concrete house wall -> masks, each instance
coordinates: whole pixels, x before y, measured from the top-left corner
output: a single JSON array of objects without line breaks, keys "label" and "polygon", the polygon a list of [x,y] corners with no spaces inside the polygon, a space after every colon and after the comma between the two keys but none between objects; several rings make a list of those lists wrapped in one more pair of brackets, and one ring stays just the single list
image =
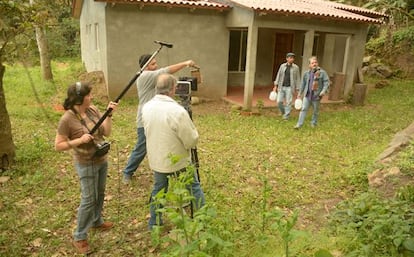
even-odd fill
[{"label": "concrete house wall", "polygon": [[107,51],[107,44],[106,23],[105,8],[106,4],[92,1],[83,1],[83,5],[80,20],[80,28],[81,50],[81,57],[87,71],[102,71],[107,75],[107,62],[108,58]]}]

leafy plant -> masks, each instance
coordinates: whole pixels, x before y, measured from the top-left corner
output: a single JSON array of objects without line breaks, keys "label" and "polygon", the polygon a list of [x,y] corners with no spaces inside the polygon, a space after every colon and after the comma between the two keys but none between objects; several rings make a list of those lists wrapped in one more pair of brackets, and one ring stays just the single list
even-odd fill
[{"label": "leafy plant", "polygon": [[335,236],[346,238],[343,242],[349,255],[346,256],[357,256],[361,257],[376,256],[399,256],[403,252],[411,252],[411,243],[414,236],[414,230],[412,224],[414,224],[414,211],[411,204],[397,199],[390,200],[381,198],[373,192],[367,192],[354,199],[342,203],[338,206],[338,210],[332,215],[331,224],[335,232]]},{"label": "leafy plant", "polygon": [[263,99],[258,99],[256,105],[256,106],[260,113],[262,111],[264,107],[264,103]]},{"label": "leafy plant", "polygon": [[[168,191],[160,191],[156,196],[153,204],[160,206],[156,213],[161,213],[167,217],[173,225],[173,227],[167,236],[163,236],[161,232],[161,228],[157,225],[153,233],[153,240],[158,246],[162,243],[167,243],[168,246],[164,253],[165,256],[175,256],[179,257],[188,256],[226,256],[226,249],[233,244],[222,239],[212,225],[213,221],[216,217],[214,209],[206,205],[197,210],[191,209],[196,206],[195,199],[188,189],[193,181],[193,175],[195,171],[194,166],[188,166],[185,172],[183,172],[178,176],[170,177]],[[194,210],[194,217],[188,214],[186,209],[189,205],[191,214]]]},{"label": "leafy plant", "polygon": [[414,185],[407,185],[398,189],[396,194],[397,198],[403,201],[405,201],[409,202],[414,203]]},{"label": "leafy plant", "polygon": [[309,236],[305,232],[294,229],[298,218],[298,211],[294,211],[290,216],[285,214],[284,212],[277,208],[268,211],[267,201],[270,195],[271,189],[266,178],[264,178],[262,211],[262,233],[265,233],[266,228],[268,225],[271,231],[277,231],[282,239],[285,256],[288,257],[289,255],[289,244],[297,238],[302,236],[304,237]]},{"label": "leafy plant", "polygon": [[412,143],[403,151],[399,154],[396,161],[396,165],[400,168],[401,172],[408,175],[414,176],[414,143]]}]

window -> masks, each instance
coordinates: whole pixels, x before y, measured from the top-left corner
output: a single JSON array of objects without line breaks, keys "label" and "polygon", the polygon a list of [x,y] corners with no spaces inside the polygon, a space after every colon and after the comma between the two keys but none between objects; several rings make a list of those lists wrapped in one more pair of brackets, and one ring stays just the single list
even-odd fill
[{"label": "window", "polygon": [[91,34],[91,24],[87,24],[86,27],[86,34],[89,35]]},{"label": "window", "polygon": [[93,24],[96,26],[94,26],[95,28],[95,50],[97,51],[101,50],[99,48],[99,28],[98,23]]},{"label": "window", "polygon": [[230,33],[229,57],[228,71],[232,71],[239,72],[245,71],[246,62],[247,40],[247,30],[231,30]]}]

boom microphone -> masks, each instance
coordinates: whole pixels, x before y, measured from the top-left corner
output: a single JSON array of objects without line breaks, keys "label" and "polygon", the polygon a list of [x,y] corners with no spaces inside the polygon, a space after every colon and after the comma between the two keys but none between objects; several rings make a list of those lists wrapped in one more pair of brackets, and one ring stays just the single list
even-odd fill
[{"label": "boom microphone", "polygon": [[173,46],[174,45],[169,43],[163,42],[156,40],[157,41],[153,41],[158,44],[159,44],[168,48],[172,48]]}]

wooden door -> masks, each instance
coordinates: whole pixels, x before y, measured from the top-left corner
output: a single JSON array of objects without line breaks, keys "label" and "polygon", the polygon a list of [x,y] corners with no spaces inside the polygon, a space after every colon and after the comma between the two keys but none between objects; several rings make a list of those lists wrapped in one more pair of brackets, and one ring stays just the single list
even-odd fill
[{"label": "wooden door", "polygon": [[273,65],[273,73],[272,77],[273,81],[275,80],[277,71],[278,71],[279,67],[282,63],[286,62],[286,54],[293,51],[293,46],[294,34],[292,33],[279,33],[279,32],[275,34],[274,56]]}]

